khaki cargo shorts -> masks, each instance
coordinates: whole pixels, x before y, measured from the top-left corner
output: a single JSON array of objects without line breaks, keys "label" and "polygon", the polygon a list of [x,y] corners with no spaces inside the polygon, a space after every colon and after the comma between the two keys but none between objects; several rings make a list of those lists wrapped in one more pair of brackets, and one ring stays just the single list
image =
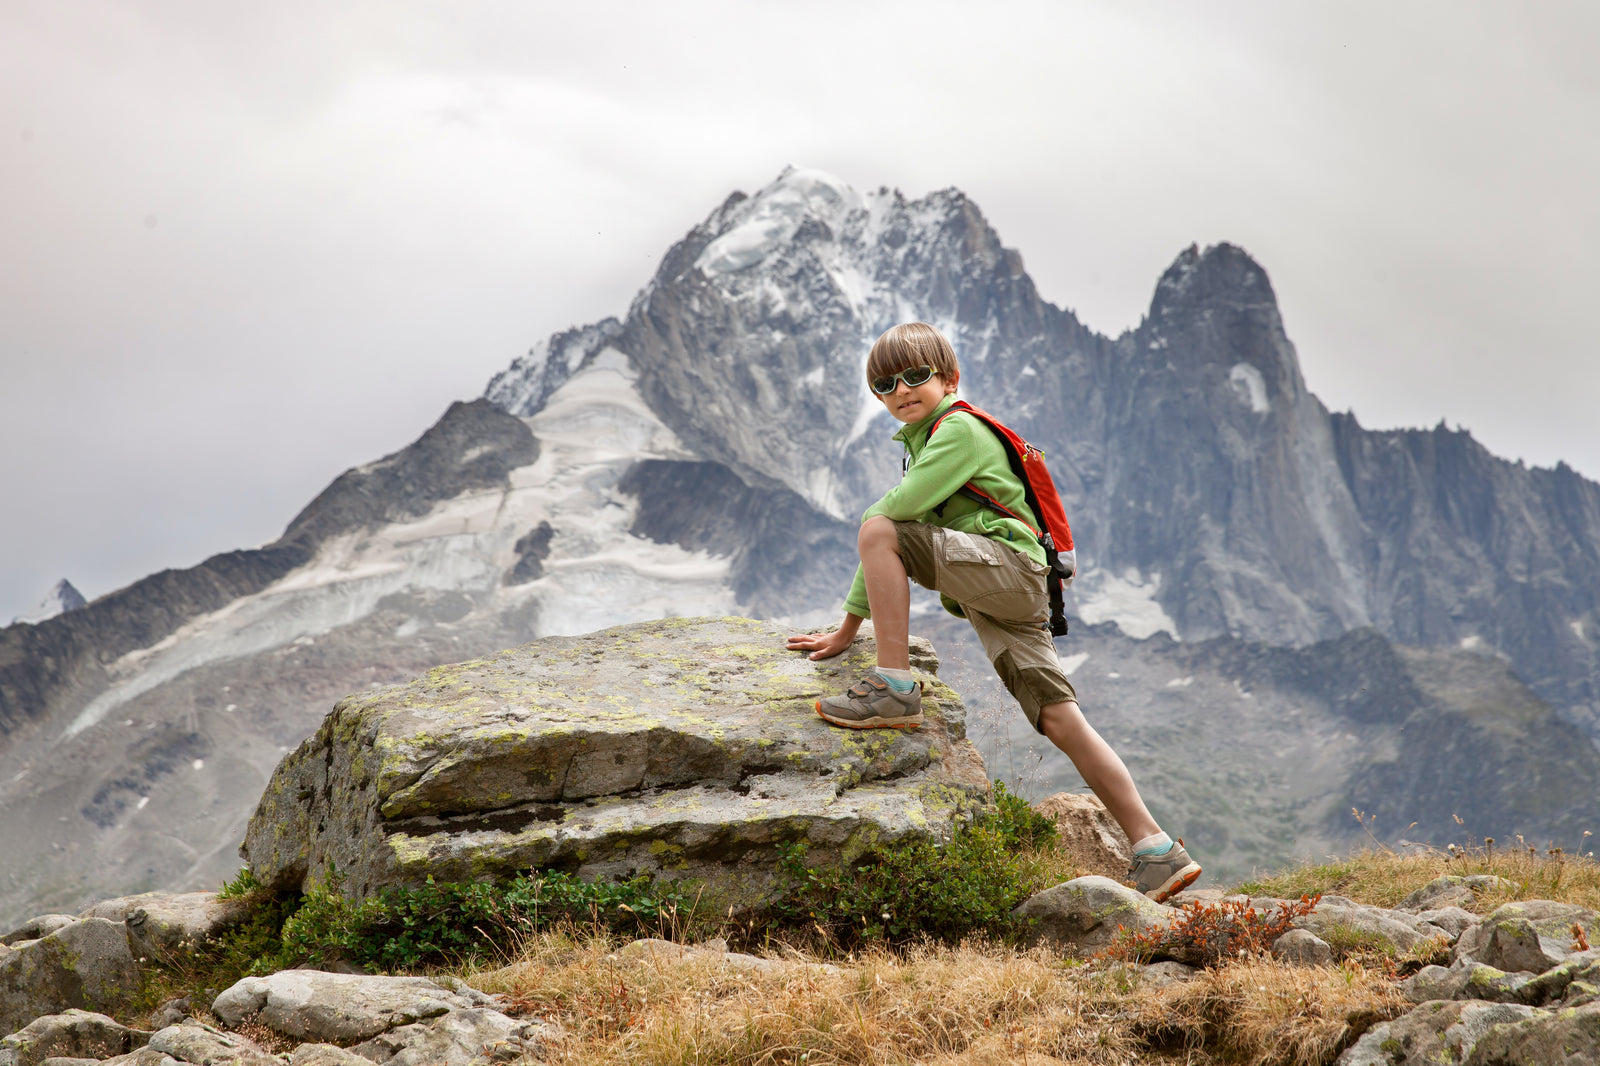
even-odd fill
[{"label": "khaki cargo shorts", "polygon": [[1061,670],[1051,636],[1044,626],[1048,619],[1047,567],[995,540],[918,522],[895,522],[900,554],[911,579],[959,603],[978,636],[1001,681],[1018,701],[1031,724],[1038,730],[1039,708],[1052,703],[1076,699],[1075,690]]}]

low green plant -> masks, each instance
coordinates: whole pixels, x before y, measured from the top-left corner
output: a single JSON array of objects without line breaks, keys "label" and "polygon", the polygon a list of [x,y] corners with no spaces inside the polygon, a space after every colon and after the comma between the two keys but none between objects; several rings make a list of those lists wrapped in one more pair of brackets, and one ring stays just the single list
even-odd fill
[{"label": "low green plant", "polygon": [[552,872],[521,876],[506,884],[436,882],[431,878],[418,888],[391,886],[358,903],[339,894],[337,881],[306,893],[298,910],[283,926],[277,965],[347,960],[391,970],[410,969],[422,963],[455,961],[471,955],[509,955],[523,934],[558,922],[578,922],[629,935],[660,931],[663,925],[692,917],[693,901],[685,886],[641,876],[622,882],[588,882],[568,873]]},{"label": "low green plant", "polygon": [[234,878],[222,885],[217,894],[219,899],[244,898],[265,887],[258,882],[249,868],[245,867],[240,869]]},{"label": "low green plant", "polygon": [[997,783],[995,809],[956,829],[949,843],[921,840],[879,849],[859,865],[810,865],[805,843],[790,844],[783,850],[778,871],[787,883],[769,908],[776,925],[814,929],[843,944],[872,940],[894,944],[929,938],[953,944],[976,932],[1003,939],[1019,932],[1011,909],[1042,887],[1040,871],[1050,865],[1036,861],[1038,853],[1054,849],[1056,824]]}]

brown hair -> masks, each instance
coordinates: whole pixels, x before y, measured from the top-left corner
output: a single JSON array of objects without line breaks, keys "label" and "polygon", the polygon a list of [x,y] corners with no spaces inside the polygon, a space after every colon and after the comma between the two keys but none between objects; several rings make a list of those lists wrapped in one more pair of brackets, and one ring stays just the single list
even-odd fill
[{"label": "brown hair", "polygon": [[884,332],[873,345],[866,366],[867,382],[914,367],[929,366],[947,383],[955,382],[960,375],[957,360],[951,344],[935,327],[919,321],[898,324]]}]

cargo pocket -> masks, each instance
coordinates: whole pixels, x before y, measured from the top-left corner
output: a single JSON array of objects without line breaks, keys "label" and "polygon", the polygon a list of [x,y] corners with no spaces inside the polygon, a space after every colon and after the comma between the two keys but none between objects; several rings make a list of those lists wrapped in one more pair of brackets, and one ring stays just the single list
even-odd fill
[{"label": "cargo pocket", "polygon": [[[991,566],[1002,566],[1001,560],[993,555],[993,546],[988,544],[980,544],[980,540],[986,540],[966,533],[941,527],[941,552],[945,561],[950,564],[985,564]],[[987,546],[990,550],[984,551]]]}]

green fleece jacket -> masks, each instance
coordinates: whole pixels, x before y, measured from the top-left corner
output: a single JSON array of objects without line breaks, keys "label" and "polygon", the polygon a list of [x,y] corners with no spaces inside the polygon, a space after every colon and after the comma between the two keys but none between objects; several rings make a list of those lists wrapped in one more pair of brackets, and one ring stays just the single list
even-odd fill
[{"label": "green fleece jacket", "polygon": [[[930,440],[929,431],[935,420],[957,399],[950,394],[924,419],[901,428],[892,438],[902,443],[910,459],[903,481],[863,513],[862,522],[880,513],[894,521],[916,521],[1000,540],[1044,566],[1046,553],[1030,528],[955,493],[969,481],[1036,527],[1038,522],[1026,503],[1022,482],[1011,470],[1002,441],[976,417],[959,410],[944,420]],[[847,612],[863,618],[870,618],[863,573],[859,565],[844,605]],[[941,603],[954,614],[963,614],[954,602],[941,596]],[[932,510],[945,502],[942,516]]]}]

